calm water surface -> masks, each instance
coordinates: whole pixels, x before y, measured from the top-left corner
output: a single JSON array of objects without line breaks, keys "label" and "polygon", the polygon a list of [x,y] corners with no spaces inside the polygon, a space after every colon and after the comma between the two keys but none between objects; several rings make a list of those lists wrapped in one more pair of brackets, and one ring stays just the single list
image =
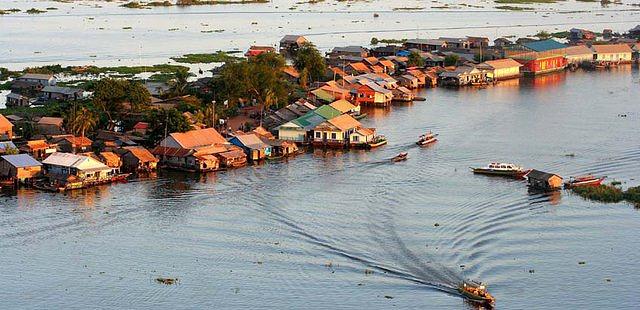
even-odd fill
[{"label": "calm water surface", "polygon": [[[640,273],[640,211],[630,205],[590,203],[565,191],[547,195],[529,193],[523,182],[472,175],[467,167],[503,159],[567,176],[590,172],[625,182],[625,186],[640,185],[640,116],[638,71],[629,67],[612,71],[548,75],[533,80],[508,82],[488,89],[426,90],[427,102],[370,110],[366,125],[375,126],[391,140],[389,145],[371,152],[311,153],[283,162],[271,162],[258,166],[201,176],[167,172],[156,178],[62,194],[53,194],[27,190],[0,197],[0,270],[5,284],[0,292],[0,309],[69,308],[117,308],[326,309],[468,309],[472,307],[450,291],[463,277],[488,281],[501,309],[636,309],[640,299],[636,291]],[[421,150],[412,144],[427,127],[441,134],[439,144]],[[388,158],[408,149],[410,160],[390,165]],[[155,277],[179,277],[179,285],[165,286],[154,282]]]}]

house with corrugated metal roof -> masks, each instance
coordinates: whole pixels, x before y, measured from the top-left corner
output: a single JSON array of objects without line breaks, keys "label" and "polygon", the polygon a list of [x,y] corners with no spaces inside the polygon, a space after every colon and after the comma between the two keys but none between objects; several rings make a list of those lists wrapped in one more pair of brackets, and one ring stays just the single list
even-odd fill
[{"label": "house with corrugated metal roof", "polygon": [[83,98],[83,90],[78,88],[65,87],[59,86],[45,86],[41,91],[42,95],[41,94],[40,98],[45,101],[56,101],[54,100],[63,101],[78,100]]},{"label": "house with corrugated metal roof", "polygon": [[276,128],[278,132],[279,139],[291,141],[298,143],[308,143],[312,138],[312,131],[317,125],[329,119],[342,114],[341,112],[327,105],[324,105],[314,110],[309,112],[302,116],[284,124]]},{"label": "house with corrugated metal roof", "polygon": [[344,148],[349,146],[351,135],[356,132],[357,129],[362,127],[361,123],[351,116],[347,114],[344,114],[325,121],[319,124],[314,128],[313,135],[313,144],[316,146],[329,147]]},{"label": "house with corrugated metal roof", "polygon": [[565,49],[565,57],[568,63],[577,65],[586,62],[592,62],[594,57],[594,52],[588,47],[584,45],[578,45],[574,46],[570,46]]},{"label": "house with corrugated metal roof", "polygon": [[356,97],[355,101],[356,105],[388,106],[392,102],[393,96],[392,91],[384,88],[373,82],[370,82],[360,86],[356,90]]},{"label": "house with corrugated metal roof", "polygon": [[521,46],[530,51],[539,52],[543,52],[561,49],[568,47],[566,45],[552,39],[547,40],[542,40],[523,43],[522,42]]},{"label": "house with corrugated metal roof", "polygon": [[26,183],[39,176],[42,171],[42,164],[27,154],[16,154],[14,155],[8,155],[0,156],[0,178],[14,180],[21,183]]},{"label": "house with corrugated metal roof", "polygon": [[19,149],[21,152],[26,153],[38,160],[43,160],[51,154],[57,152],[57,144],[49,143],[45,140],[30,140],[25,144],[20,146]]},{"label": "house with corrugated metal roof", "polygon": [[42,163],[44,167],[45,175],[53,182],[60,186],[71,188],[80,188],[92,183],[98,183],[110,181],[114,176],[112,168],[91,157],[87,156],[72,154],[68,153],[56,152],[47,157]]},{"label": "house with corrugated metal roof", "polygon": [[122,164],[122,170],[129,172],[151,172],[157,170],[157,164],[159,161],[152,153],[145,148],[136,146],[134,147],[123,147],[124,152],[121,154]]},{"label": "house with corrugated metal roof", "polygon": [[258,161],[266,158],[271,156],[271,146],[265,143],[254,133],[241,133],[243,134],[238,134],[233,137],[229,139],[229,142],[243,149],[246,154],[251,161]]},{"label": "house with corrugated metal roof", "polygon": [[487,77],[496,80],[503,80],[520,77],[520,67],[522,67],[522,64],[510,58],[505,59],[491,60],[481,63],[475,67],[486,72],[487,72]]}]

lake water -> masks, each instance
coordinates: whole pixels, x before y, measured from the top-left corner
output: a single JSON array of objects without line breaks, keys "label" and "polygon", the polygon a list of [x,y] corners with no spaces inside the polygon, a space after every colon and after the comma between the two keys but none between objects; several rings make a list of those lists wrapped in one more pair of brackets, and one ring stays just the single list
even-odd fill
[{"label": "lake water", "polygon": [[[0,9],[19,8],[22,12],[0,16],[0,66],[14,69],[47,64],[80,65],[92,64],[101,66],[112,65],[155,64],[169,61],[169,57],[188,53],[238,49],[244,51],[252,44],[276,45],[284,34],[303,34],[325,51],[337,46],[352,45],[368,45],[372,37],[385,38],[433,38],[445,36],[483,35],[493,39],[504,35],[530,36],[541,30],[552,32],[568,30],[573,27],[588,28],[599,32],[606,27],[622,33],[640,23],[640,8],[631,5],[638,1],[627,0],[604,7],[598,2],[561,1],[554,4],[536,4],[520,5],[536,10],[518,12],[495,9],[498,4],[485,0],[462,1],[458,0],[428,1],[416,0],[325,1],[313,4],[298,4],[293,0],[276,0],[263,4],[176,7],[145,9],[129,9],[118,6],[124,2],[78,1],[67,3],[48,1],[13,0],[0,2]],[[58,8],[42,14],[29,15],[24,12],[30,8]],[[416,8],[420,10],[397,10],[403,8]],[[379,13],[380,17],[374,18],[373,13]]]},{"label": "lake water", "polygon": [[[0,309],[71,308],[105,308],[330,309],[472,309],[460,296],[448,293],[463,277],[487,281],[500,309],[636,309],[640,299],[636,289],[640,272],[640,211],[629,204],[600,204],[586,201],[564,190],[550,195],[529,193],[525,182],[473,175],[468,168],[496,160],[510,161],[565,176],[592,173],[633,186],[640,185],[640,106],[638,102],[640,79],[637,69],[623,67],[612,71],[560,73],[527,80],[506,82],[484,89],[430,89],[423,92],[428,101],[370,110],[364,125],[375,127],[389,138],[390,144],[374,151],[308,153],[289,160],[201,176],[179,173],[163,173],[159,177],[62,194],[23,190],[0,198],[0,270],[5,284],[0,292]],[[440,133],[440,141],[431,147],[419,148],[413,144],[419,134],[428,129]],[[410,153],[407,162],[392,164],[387,159],[404,150]],[[156,277],[177,277],[180,283],[171,286],[155,283]]]}]

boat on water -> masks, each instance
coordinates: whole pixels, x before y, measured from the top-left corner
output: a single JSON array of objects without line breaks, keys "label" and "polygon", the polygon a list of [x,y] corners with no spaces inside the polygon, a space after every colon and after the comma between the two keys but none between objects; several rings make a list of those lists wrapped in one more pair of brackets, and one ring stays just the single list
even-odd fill
[{"label": "boat on water", "polygon": [[385,136],[380,135],[378,136],[377,136],[371,141],[367,144],[367,147],[370,148],[370,149],[379,147],[387,144],[388,142]]},{"label": "boat on water", "polygon": [[400,153],[391,159],[393,162],[397,162],[404,161],[408,159],[408,152],[402,152]]},{"label": "boat on water", "polygon": [[529,171],[518,165],[511,163],[503,163],[493,162],[484,167],[476,168],[471,167],[470,169],[476,174],[492,175],[497,176],[504,176],[508,177],[521,178],[525,176]]},{"label": "boat on water", "polygon": [[493,307],[495,304],[495,299],[487,290],[486,286],[482,283],[474,281],[463,281],[458,287],[458,292],[461,294],[467,299],[472,302],[490,307]]},{"label": "boat on water", "polygon": [[585,175],[583,176],[571,177],[569,181],[564,183],[564,187],[569,188],[587,186],[598,186],[602,184],[606,177],[601,177],[599,178],[592,175]]},{"label": "boat on water", "polygon": [[422,146],[428,145],[434,143],[438,141],[437,137],[438,135],[439,134],[435,134],[430,131],[420,136],[418,141],[416,143],[417,145]]}]

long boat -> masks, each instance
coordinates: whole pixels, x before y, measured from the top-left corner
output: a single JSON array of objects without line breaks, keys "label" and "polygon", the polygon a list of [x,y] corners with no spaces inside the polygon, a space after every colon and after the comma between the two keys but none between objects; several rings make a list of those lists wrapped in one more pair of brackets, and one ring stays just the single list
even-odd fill
[{"label": "long boat", "polygon": [[497,176],[504,176],[508,177],[521,178],[529,172],[529,171],[518,165],[510,163],[501,163],[493,162],[484,167],[475,168],[471,167],[470,169],[476,174],[492,175]]},{"label": "long boat", "polygon": [[579,187],[588,186],[598,186],[602,184],[606,177],[602,177],[598,178],[592,175],[583,175],[585,176],[571,177],[569,181],[563,185],[567,188]]},{"label": "long boat", "polygon": [[495,305],[495,299],[487,290],[486,285],[479,282],[473,281],[463,281],[458,287],[458,292],[464,296],[468,300],[472,302],[493,308]]}]

